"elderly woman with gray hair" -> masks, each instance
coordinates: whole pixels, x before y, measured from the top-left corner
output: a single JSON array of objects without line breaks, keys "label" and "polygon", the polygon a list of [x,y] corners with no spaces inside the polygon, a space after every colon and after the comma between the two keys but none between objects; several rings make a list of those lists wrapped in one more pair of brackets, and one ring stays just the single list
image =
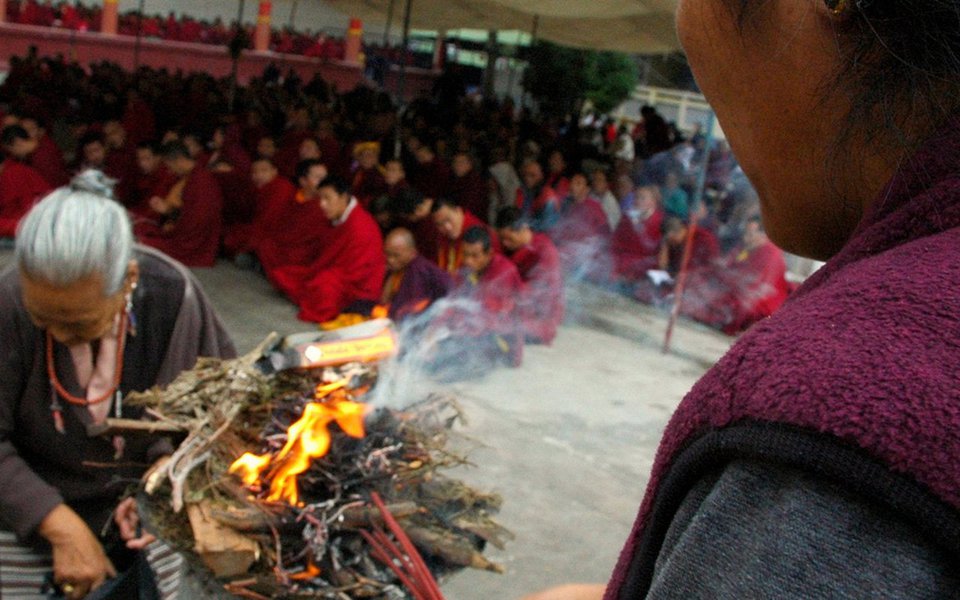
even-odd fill
[{"label": "elderly woman with gray hair", "polygon": [[138,550],[148,547],[154,538],[140,534],[133,500],[120,501],[126,486],[137,479],[150,464],[173,451],[169,441],[155,438],[87,437],[87,427],[112,415],[139,419],[141,410],[121,404],[123,394],[170,382],[180,371],[192,367],[198,356],[235,356],[235,348],[192,274],[179,264],[159,252],[135,245],[125,210],[111,199],[110,181],[90,170],[40,201],[19,224],[14,264],[0,276],[0,476],[0,546],[0,597],[45,597],[41,588],[52,567],[53,581],[66,598],[83,598],[135,562]]}]

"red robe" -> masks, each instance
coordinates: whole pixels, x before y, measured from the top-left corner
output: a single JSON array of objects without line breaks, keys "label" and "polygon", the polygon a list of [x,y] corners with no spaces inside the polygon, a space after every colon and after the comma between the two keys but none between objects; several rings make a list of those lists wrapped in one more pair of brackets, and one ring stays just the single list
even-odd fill
[{"label": "red robe", "polygon": [[468,336],[478,337],[493,334],[500,337],[509,347],[508,353],[513,366],[520,366],[522,361],[524,337],[521,322],[521,312],[519,300],[526,293],[525,286],[514,263],[499,253],[494,253],[488,267],[478,276],[468,277],[468,293],[479,302],[483,312],[479,315],[473,315],[460,324],[459,328]]},{"label": "red robe", "polygon": [[375,166],[370,169],[362,169],[358,167],[351,179],[351,191],[365,209],[368,209],[372,200],[385,193],[387,189],[387,185],[384,179],[379,166]]},{"label": "red robe", "polygon": [[274,274],[294,266],[308,267],[316,255],[321,254],[330,226],[316,199],[304,200],[301,192],[281,176],[279,176],[258,192],[258,224],[253,234],[252,246],[268,277],[277,287],[281,287]]},{"label": "red robe", "polygon": [[790,292],[790,287],[785,278],[786,267],[782,251],[769,241],[754,250],[735,249],[722,264],[700,269],[691,273],[681,309],[684,314],[704,323],[721,328],[725,332],[732,335],[769,316],[784,303]]},{"label": "red robe", "polygon": [[569,204],[565,208],[560,221],[550,234],[559,251],[565,270],[581,276],[587,276],[594,281],[606,281],[610,270],[609,247],[611,234],[609,222],[601,205],[597,200],[590,196],[582,201]]},{"label": "red robe", "polygon": [[520,317],[523,330],[527,340],[537,343],[551,344],[556,335],[556,332],[564,317],[565,309],[563,275],[558,251],[548,235],[535,232],[530,244],[519,249],[510,256],[526,286],[526,290],[520,301]]},{"label": "red robe", "polygon": [[[280,240],[289,226],[284,220],[290,204],[295,202],[294,198],[298,189],[284,177],[278,175],[274,179],[255,191],[254,198],[254,213],[250,223],[235,223],[224,227],[224,247],[227,255],[235,255],[256,250],[263,240]],[[266,255],[270,253],[270,244],[268,241],[264,246]],[[275,251],[282,246],[278,244],[272,247]]]},{"label": "red robe", "polygon": [[[692,270],[710,266],[720,256],[719,243],[713,233],[703,227],[697,227],[695,230],[688,269]],[[668,246],[668,265],[667,270],[671,276],[676,277],[681,269],[684,249],[684,243],[680,246]]]},{"label": "red robe", "polygon": [[358,301],[376,302],[380,300],[386,267],[380,230],[376,222],[354,199],[349,214],[344,222],[336,225],[327,221],[327,235],[320,252],[308,266],[291,266],[276,270],[271,276],[276,286],[301,308],[297,317],[304,321],[321,322],[332,320],[350,305]]},{"label": "red robe", "polygon": [[222,200],[221,190],[215,178],[207,170],[196,166],[188,176],[182,192],[182,206],[172,228],[166,230],[156,223],[141,223],[138,229],[138,236],[143,243],[156,248],[188,266],[207,267],[214,265],[220,244]]},{"label": "red robe", "polygon": [[613,234],[611,242],[611,250],[613,257],[615,275],[631,283],[645,279],[647,270],[657,269],[659,250],[662,238],[661,228],[664,215],[663,210],[657,210],[644,221],[635,223],[625,214]]},{"label": "red robe", "polygon": [[453,286],[453,280],[451,276],[425,257],[418,255],[402,272],[388,273],[385,279],[381,302],[389,305],[389,317],[396,321],[415,314],[419,314],[433,302],[447,295]]},{"label": "red robe", "polygon": [[121,198],[122,202],[135,217],[148,217],[153,212],[149,205],[149,201],[153,196],[165,198],[177,181],[177,177],[167,169],[166,165],[161,162],[153,172],[148,174],[139,171],[138,175],[126,189],[127,196]]},{"label": "red robe", "polygon": [[19,161],[9,158],[0,163],[0,237],[14,237],[16,233],[16,227],[21,219],[35,203],[51,191],[51,187],[35,169]]},{"label": "red robe", "polygon": [[29,157],[28,163],[54,188],[60,187],[69,183],[69,177],[63,156],[60,150],[48,135],[44,134],[39,140],[36,150]]},{"label": "red robe", "polygon": [[471,170],[463,177],[452,176],[449,194],[463,209],[483,218],[489,213],[489,197],[484,180],[476,170]]},{"label": "red robe", "polygon": [[495,231],[470,212],[464,209],[464,219],[459,238],[451,240],[445,236],[439,235],[438,240],[437,265],[452,275],[458,275],[462,265],[463,253],[463,238],[465,233],[473,227],[477,226],[484,227],[489,232],[493,248],[496,252],[500,252],[499,240]]},{"label": "red robe", "polygon": [[442,197],[448,193],[450,184],[451,175],[451,171],[449,166],[439,158],[434,158],[434,160],[426,164],[418,164],[413,172],[408,178],[412,187],[421,192],[425,197],[434,199]]}]

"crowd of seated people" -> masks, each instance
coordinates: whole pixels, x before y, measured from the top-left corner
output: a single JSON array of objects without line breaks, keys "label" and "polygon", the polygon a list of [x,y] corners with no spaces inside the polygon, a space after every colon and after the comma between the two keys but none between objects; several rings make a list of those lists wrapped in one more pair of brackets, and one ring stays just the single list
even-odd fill
[{"label": "crowd of seated people", "polygon": [[436,319],[454,329],[475,362],[519,365],[525,343],[551,344],[564,317],[564,283],[587,281],[653,304],[672,302],[672,282],[682,269],[689,271],[682,313],[733,334],[773,312],[788,295],[783,254],[767,240],[757,219],[757,199],[720,145],[711,150],[727,171],[713,169],[710,193],[697,201],[693,189],[704,161],[712,162],[702,137],[671,139],[669,148],[652,154],[641,126],[634,129],[635,159],[624,161],[622,131],[608,143],[584,122],[540,120],[506,102],[461,97],[452,124],[443,123],[432,98],[415,99],[400,116],[388,94],[364,87],[339,95],[320,79],[304,82],[293,76],[259,78],[239,90],[233,110],[227,106],[228,83],[200,73],[173,73],[145,68],[130,74],[111,64],[94,65],[89,72],[57,59],[12,59],[12,69],[0,92],[3,162],[0,166],[0,236],[13,236],[18,218],[38,199],[79,170],[96,167],[117,181],[115,198],[130,210],[140,242],[160,249],[190,267],[212,266],[217,259],[258,270],[297,307],[302,320],[324,324],[347,314],[372,314],[379,305],[397,320],[411,318],[442,297],[473,300],[443,309]]},{"label": "crowd of seated people", "polygon": [[[223,46],[230,44],[236,34],[235,25],[226,23],[220,18],[209,20],[197,19],[185,14],[145,14],[141,17],[134,11],[128,11],[118,15],[117,34],[135,36],[139,33],[146,38]],[[95,2],[88,4],[63,1],[57,2],[33,0],[8,0],[6,4],[6,22],[59,28],[75,31],[87,31],[96,32],[101,30],[102,2]],[[344,41],[341,36],[329,35],[322,31],[300,31],[288,27],[271,29],[270,49],[275,52],[331,60],[343,60],[345,51]],[[253,35],[253,26],[246,26],[244,31],[248,48]]]}]

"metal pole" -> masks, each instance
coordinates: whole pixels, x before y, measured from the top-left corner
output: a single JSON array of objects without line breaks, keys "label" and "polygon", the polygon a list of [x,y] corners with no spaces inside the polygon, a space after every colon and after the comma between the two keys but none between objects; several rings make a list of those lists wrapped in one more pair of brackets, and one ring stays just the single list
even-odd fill
[{"label": "metal pole", "polygon": [[405,92],[405,80],[406,72],[407,52],[409,41],[409,37],[411,14],[413,0],[406,0],[404,17],[403,32],[401,52],[401,61],[398,78],[397,91],[398,103],[402,105]]},{"label": "metal pole", "polygon": [[134,51],[134,72],[138,71],[139,67],[139,60],[142,38],[142,24],[145,0],[139,0],[137,16],[137,30]]},{"label": "metal pole", "polygon": [[[230,79],[230,86],[228,100],[228,109],[232,112],[234,108],[237,89],[237,78],[239,55],[232,57],[232,65]],[[245,5],[245,0],[239,0],[237,22],[235,36],[240,34],[243,30],[243,17]]]},{"label": "metal pole", "polygon": [[[531,31],[531,38],[530,47],[534,46],[536,42],[539,28],[539,14],[534,14],[533,21]],[[521,99],[521,106],[525,109],[528,105],[528,94],[524,88]]]},{"label": "metal pole", "polygon": [[390,0],[388,7],[388,10],[383,39],[383,48],[390,48],[390,43],[389,37],[392,24],[395,6],[395,0]]},{"label": "metal pole", "polygon": [[697,226],[694,208],[698,202],[702,202],[702,197],[704,192],[710,153],[715,140],[714,131],[715,115],[711,110],[707,128],[704,158],[698,176],[697,185],[690,208],[690,222],[680,269],[674,291],[674,302],[669,319],[663,347],[663,354],[669,353],[673,330],[680,313],[690,261],[693,249],[693,238],[696,232]]},{"label": "metal pole", "polygon": [[296,16],[298,5],[298,0],[293,0],[292,3],[288,21],[288,28],[292,30],[294,29],[294,23]]}]

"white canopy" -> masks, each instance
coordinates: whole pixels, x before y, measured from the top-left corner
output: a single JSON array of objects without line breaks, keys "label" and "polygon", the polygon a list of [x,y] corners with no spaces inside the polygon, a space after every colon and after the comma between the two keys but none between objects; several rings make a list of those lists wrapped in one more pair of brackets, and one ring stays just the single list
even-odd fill
[{"label": "white canopy", "polygon": [[[418,29],[447,30],[464,28],[481,29],[535,31],[537,37],[570,46],[648,54],[672,52],[679,49],[674,23],[676,0],[409,0],[411,4],[411,26]],[[368,21],[385,23],[389,12],[391,0],[324,0],[327,4],[346,14]],[[394,0],[393,25],[401,24],[407,0]]]}]

